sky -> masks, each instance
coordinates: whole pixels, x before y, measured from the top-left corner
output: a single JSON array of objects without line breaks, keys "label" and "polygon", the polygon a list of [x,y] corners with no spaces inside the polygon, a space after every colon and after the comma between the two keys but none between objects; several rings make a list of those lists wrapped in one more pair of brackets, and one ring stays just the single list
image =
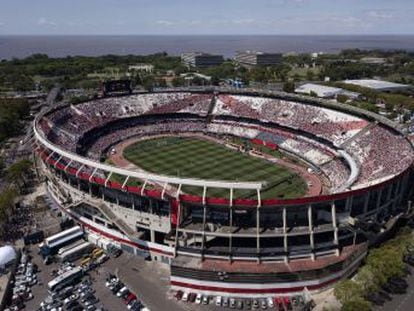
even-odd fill
[{"label": "sky", "polygon": [[91,35],[144,35],[148,34],[167,35],[182,34],[186,35],[197,34],[274,34],[278,35],[311,34],[414,34],[414,0],[0,0],[0,35]]}]

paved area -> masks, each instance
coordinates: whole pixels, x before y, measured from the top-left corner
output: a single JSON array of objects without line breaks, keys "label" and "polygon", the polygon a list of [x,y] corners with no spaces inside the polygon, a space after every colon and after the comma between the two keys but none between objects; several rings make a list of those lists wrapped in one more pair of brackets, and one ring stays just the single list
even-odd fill
[{"label": "paved area", "polygon": [[142,258],[125,253],[118,258],[109,260],[102,269],[103,273],[107,275],[110,273],[117,275],[137,296],[151,311],[159,311],[166,310],[170,311],[195,310],[209,310],[205,308],[188,303],[178,302],[171,296],[167,293],[169,286],[169,271],[167,266],[156,262],[146,261]]},{"label": "paved area", "polygon": [[[53,279],[51,272],[58,269],[58,264],[54,263],[47,265],[43,264],[41,256],[36,253],[37,246],[32,246],[30,254],[33,256],[32,262],[38,265],[39,269],[38,278],[39,283],[31,288],[34,298],[26,303],[26,310],[36,310],[40,307],[40,303],[45,299],[48,294],[47,285],[48,282]],[[105,285],[105,281],[106,275],[100,271],[105,268],[105,263],[101,268],[89,272],[89,276],[91,280],[93,282],[92,287],[96,291],[95,295],[99,300],[96,306],[100,306],[110,311],[127,310],[126,306],[123,304],[122,300],[113,295]],[[107,263],[108,263],[112,260],[110,259]],[[86,280],[88,276],[85,276]]]},{"label": "paved area", "polygon": [[373,309],[377,311],[405,311],[414,310],[414,270],[412,267],[411,270],[412,274],[406,278],[408,284],[407,293],[402,295],[392,295],[392,300],[387,302],[382,306],[375,306]]}]

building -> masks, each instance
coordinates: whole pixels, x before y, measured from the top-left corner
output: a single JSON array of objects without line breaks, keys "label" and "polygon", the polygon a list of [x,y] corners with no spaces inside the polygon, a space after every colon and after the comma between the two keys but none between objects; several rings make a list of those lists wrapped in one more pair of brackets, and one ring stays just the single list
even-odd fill
[{"label": "building", "polygon": [[364,57],[360,59],[361,64],[362,63],[376,65],[382,65],[386,63],[387,61],[387,59],[386,58],[372,57]]},{"label": "building", "polygon": [[128,71],[130,72],[132,71],[143,72],[152,73],[154,68],[154,65],[150,64],[146,64],[142,63],[142,64],[131,65],[128,67]]},{"label": "building", "polygon": [[[221,295],[233,297],[267,297],[277,295],[294,295],[306,290],[312,293],[328,287],[355,272],[367,253],[368,248],[390,230],[397,219],[407,211],[407,200],[412,192],[414,151],[404,134],[387,119],[362,109],[325,100],[265,90],[212,88],[182,89],[124,96],[112,101],[98,99],[72,106],[65,103],[42,111],[35,119],[33,126],[38,173],[45,178],[48,194],[65,214],[75,220],[99,246],[113,244],[132,254],[148,257],[169,265],[172,290],[194,291],[213,296]],[[329,182],[313,195],[288,198],[279,196],[264,198],[267,186],[260,181],[244,182],[235,179],[225,180],[205,179],[156,174],[120,165],[110,165],[100,161],[100,154],[116,144],[134,137],[149,138],[162,133],[186,135],[236,136],[264,146],[273,146],[295,158],[297,163],[304,163],[303,171],[315,166]],[[218,188],[227,191],[225,196],[213,196],[210,191]],[[108,117],[89,122],[91,118],[100,114]],[[198,194],[189,194],[186,188],[199,189]],[[313,186],[318,182],[318,174],[312,174]],[[248,191],[249,196],[240,196],[241,191]],[[111,179],[114,173],[118,179]]]},{"label": "building", "polygon": [[222,55],[217,55],[200,52],[189,52],[185,53],[181,53],[181,60],[183,64],[189,68],[202,68],[216,66],[221,65],[224,61],[224,59]]},{"label": "building", "polygon": [[308,83],[300,86],[295,89],[295,93],[310,95],[314,93],[318,96],[316,97],[325,98],[335,98],[339,95],[343,95],[348,97],[351,99],[355,99],[359,97],[360,95],[359,93],[355,92],[348,91],[341,88],[332,87],[328,86],[310,83]]},{"label": "building", "polygon": [[359,79],[357,80],[344,80],[343,83],[354,85],[367,88],[378,91],[388,92],[406,90],[413,87],[408,85],[390,82],[381,80],[371,79]]},{"label": "building", "polygon": [[237,63],[243,66],[249,67],[262,66],[268,66],[280,64],[282,61],[282,54],[276,53],[268,53],[256,51],[251,51],[240,51],[236,52],[234,59]]}]

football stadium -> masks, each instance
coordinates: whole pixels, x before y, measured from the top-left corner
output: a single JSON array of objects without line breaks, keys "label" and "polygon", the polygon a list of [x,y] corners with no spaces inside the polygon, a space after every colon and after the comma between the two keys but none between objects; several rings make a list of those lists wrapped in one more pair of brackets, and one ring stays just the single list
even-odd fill
[{"label": "football stadium", "polygon": [[44,111],[35,119],[34,126],[37,171],[46,181],[49,193],[64,213],[84,228],[92,242],[104,247],[112,243],[127,252],[166,264],[170,270],[171,290],[197,291],[209,295],[253,297],[282,293],[288,295],[305,291],[320,291],[355,272],[370,247],[389,232],[409,207],[408,199],[413,191],[413,147],[399,127],[382,116],[354,107],[330,101],[273,91],[249,89],[199,88],[195,89],[174,89],[100,98],[76,104],[62,104]]}]

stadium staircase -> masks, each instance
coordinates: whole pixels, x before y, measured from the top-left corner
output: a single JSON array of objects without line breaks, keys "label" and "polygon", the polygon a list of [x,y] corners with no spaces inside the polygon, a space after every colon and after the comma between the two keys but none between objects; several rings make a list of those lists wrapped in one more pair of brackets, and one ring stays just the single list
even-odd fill
[{"label": "stadium staircase", "polygon": [[343,150],[344,149],[348,146],[354,141],[360,137],[361,137],[366,133],[378,125],[378,122],[376,121],[372,123],[371,123],[365,127],[360,131],[353,136],[351,137],[347,140],[343,142],[340,146]]},{"label": "stadium staircase", "polygon": [[207,123],[209,123],[211,122],[213,117],[213,112],[215,108],[217,102],[217,98],[216,95],[214,95],[211,100],[211,102],[208,110],[207,117]]},{"label": "stadium staircase", "polygon": [[121,219],[115,215],[107,205],[101,203],[97,205],[100,211],[104,214],[107,219],[111,221],[125,234],[130,238],[133,239],[141,239],[142,237],[142,233],[136,232],[132,229]]}]

